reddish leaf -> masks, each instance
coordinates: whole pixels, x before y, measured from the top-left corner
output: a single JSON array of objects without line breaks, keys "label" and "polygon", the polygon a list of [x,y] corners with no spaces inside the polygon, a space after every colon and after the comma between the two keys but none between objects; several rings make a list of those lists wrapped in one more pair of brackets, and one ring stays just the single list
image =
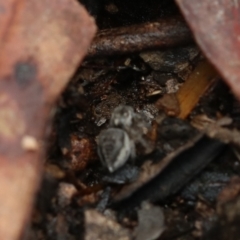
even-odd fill
[{"label": "reddish leaf", "polygon": [[235,95],[240,99],[240,4],[239,0],[206,0],[202,1],[194,0],[176,0],[188,23],[193,31],[197,42],[209,60],[213,63],[227,83],[228,83]]},{"label": "reddish leaf", "polygon": [[41,168],[43,160],[43,148],[41,144],[44,134],[50,108],[67,83],[70,77],[85,54],[95,31],[95,27],[93,21],[82,7],[74,0],[40,0],[0,0],[0,127],[0,239],[9,240],[14,240],[19,238],[30,212],[34,194],[38,185],[41,175]]}]

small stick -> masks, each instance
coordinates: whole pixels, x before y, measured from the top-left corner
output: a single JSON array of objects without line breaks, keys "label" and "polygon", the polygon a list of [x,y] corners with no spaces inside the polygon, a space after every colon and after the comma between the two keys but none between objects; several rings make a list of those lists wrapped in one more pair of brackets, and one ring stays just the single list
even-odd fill
[{"label": "small stick", "polygon": [[116,55],[142,51],[145,50],[160,48],[171,47],[187,44],[193,40],[191,32],[182,18],[178,17],[168,19],[162,19],[157,22],[147,23],[129,26],[103,30],[99,31],[92,43],[89,49],[88,54],[89,57],[93,57],[111,55]]},{"label": "small stick", "polygon": [[177,97],[180,107],[180,113],[177,117],[184,119],[187,117],[197,104],[199,100],[210,86],[211,86],[212,82],[218,78],[218,74],[215,69],[210,63],[205,60],[201,61],[200,61],[194,70],[190,75],[189,77],[182,86],[177,93]]}]

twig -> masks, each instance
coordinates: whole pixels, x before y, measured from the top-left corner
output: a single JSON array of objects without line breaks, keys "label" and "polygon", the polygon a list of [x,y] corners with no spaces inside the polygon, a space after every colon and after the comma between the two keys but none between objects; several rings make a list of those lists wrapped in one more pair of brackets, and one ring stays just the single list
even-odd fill
[{"label": "twig", "polygon": [[181,17],[177,17],[169,19],[162,19],[157,22],[147,23],[125,27],[110,29],[103,30],[98,33],[89,49],[88,54],[89,57],[103,56],[110,55],[123,54],[142,51],[157,48],[161,48],[177,46],[189,43],[193,40],[192,37],[191,32]]}]

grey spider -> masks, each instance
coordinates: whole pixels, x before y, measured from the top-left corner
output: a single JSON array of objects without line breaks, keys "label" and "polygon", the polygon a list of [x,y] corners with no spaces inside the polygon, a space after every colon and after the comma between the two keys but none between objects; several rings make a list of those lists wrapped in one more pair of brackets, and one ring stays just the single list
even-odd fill
[{"label": "grey spider", "polygon": [[134,112],[134,109],[130,106],[124,105],[120,105],[113,110],[110,121],[110,126],[120,128],[126,131],[132,141],[141,145],[149,152],[150,146],[149,144],[144,138],[150,127],[150,124],[147,118],[142,114]]},{"label": "grey spider", "polygon": [[111,115],[110,122],[110,126],[119,127],[124,129],[125,130],[126,130],[132,126],[134,117],[135,117],[134,109],[130,106],[124,105],[120,105],[114,109]]},{"label": "grey spider", "polygon": [[113,172],[125,164],[128,159],[130,158],[134,159],[135,157],[135,146],[133,142],[125,131],[119,128],[109,128],[100,132],[100,134],[98,138],[98,154],[103,165],[107,167],[110,172]]}]

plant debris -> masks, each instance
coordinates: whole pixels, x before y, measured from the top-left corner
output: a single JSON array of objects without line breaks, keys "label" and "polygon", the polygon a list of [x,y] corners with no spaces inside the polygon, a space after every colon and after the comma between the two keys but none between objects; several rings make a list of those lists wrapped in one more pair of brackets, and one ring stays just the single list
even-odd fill
[{"label": "plant debris", "polygon": [[[46,128],[53,105],[59,95],[67,84],[69,79],[84,56],[95,31],[95,26],[93,21],[82,6],[73,0],[53,1],[10,1],[0,1],[1,17],[0,39],[1,44],[0,69],[0,103],[1,107],[0,112],[0,156],[1,162],[0,187],[0,209],[1,213],[0,220],[0,239],[16,240],[20,238],[23,233],[32,208],[34,196],[37,190],[42,174],[42,165],[44,161],[45,145],[43,141],[47,134]],[[77,50],[80,44],[82,49]]]},{"label": "plant debris", "polygon": [[163,212],[160,207],[153,206],[147,202],[143,202],[141,208],[138,212],[138,216],[139,224],[136,228],[135,230],[136,240],[151,240],[156,239],[161,235],[164,230],[164,216]]},{"label": "plant debris", "polygon": [[238,1],[227,0],[223,2],[221,0],[205,1],[198,2],[189,0],[176,0],[190,26],[199,45],[207,57],[215,66],[236,95],[239,100],[240,96],[240,93],[238,81],[240,75],[238,63],[240,59],[239,42],[236,36],[238,36],[240,24],[239,19],[240,6]]},{"label": "plant debris", "polygon": [[102,215],[95,210],[86,210],[85,215],[85,220],[86,230],[85,239],[88,240],[102,239],[103,240],[111,240],[115,238],[121,240],[129,240],[131,239],[131,235],[129,231],[127,229],[123,228],[116,222],[114,220]]}]

